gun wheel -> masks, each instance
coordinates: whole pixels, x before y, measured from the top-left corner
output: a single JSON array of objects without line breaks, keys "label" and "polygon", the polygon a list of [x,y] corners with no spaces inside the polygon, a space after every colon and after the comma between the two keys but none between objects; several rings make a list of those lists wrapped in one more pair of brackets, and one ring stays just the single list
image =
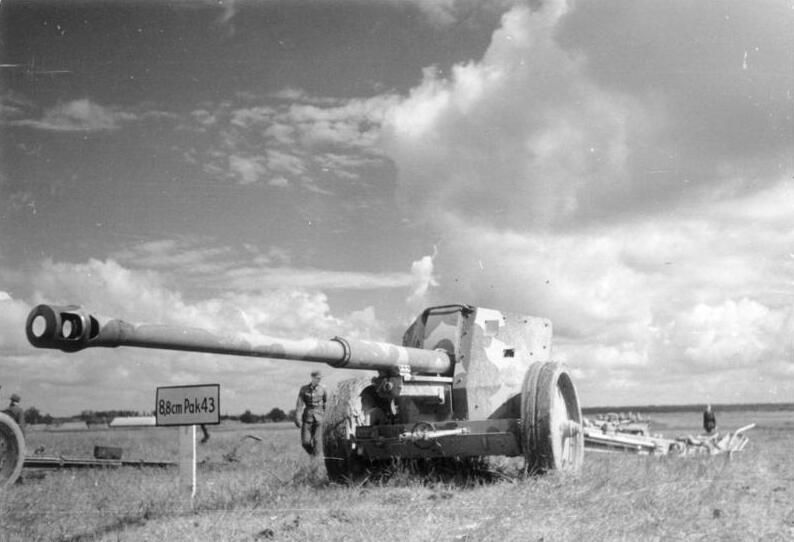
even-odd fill
[{"label": "gun wheel", "polygon": [[25,448],[24,437],[20,428],[14,420],[4,413],[0,413],[0,489],[7,487],[14,483],[20,475],[23,466],[25,453]]},{"label": "gun wheel", "polygon": [[365,389],[372,385],[369,378],[355,378],[341,382],[330,400],[326,410],[322,431],[324,459],[328,476],[332,482],[347,483],[359,481],[367,477],[372,466],[370,461],[358,454],[355,448],[355,428],[362,425],[370,425],[370,417],[380,412],[376,407],[370,391]]},{"label": "gun wheel", "polygon": [[533,364],[527,372],[524,382],[521,399],[522,427],[522,444],[527,470],[531,472],[544,472],[550,470],[577,472],[581,469],[584,455],[584,440],[581,410],[575,386],[565,366],[555,362],[539,362]]}]

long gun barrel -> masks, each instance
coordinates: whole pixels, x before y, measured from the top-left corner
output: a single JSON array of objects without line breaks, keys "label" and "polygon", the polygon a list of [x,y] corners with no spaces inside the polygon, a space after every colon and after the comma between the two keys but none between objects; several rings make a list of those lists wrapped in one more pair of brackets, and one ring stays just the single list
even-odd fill
[{"label": "long gun barrel", "polygon": [[249,339],[240,335],[219,335],[203,329],[167,325],[133,324],[117,319],[105,319],[88,313],[76,306],[60,306],[40,305],[31,310],[26,323],[26,335],[34,347],[58,349],[67,352],[74,352],[91,347],[114,347],[123,346],[305,361],[326,363],[334,367],[383,371],[395,373],[409,371],[416,374],[445,374],[451,370],[452,362],[448,353],[440,350],[427,350],[371,341],[350,340],[338,337],[327,340],[286,340],[264,337]]}]

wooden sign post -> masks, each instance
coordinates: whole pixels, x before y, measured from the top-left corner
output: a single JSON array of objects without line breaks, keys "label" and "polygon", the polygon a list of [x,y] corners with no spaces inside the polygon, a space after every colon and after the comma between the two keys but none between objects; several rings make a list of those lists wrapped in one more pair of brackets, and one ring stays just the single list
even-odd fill
[{"label": "wooden sign post", "polygon": [[157,426],[178,426],[179,434],[179,486],[191,495],[191,507],[196,491],[196,425],[216,425],[220,423],[220,417],[219,384],[157,387],[155,414]]},{"label": "wooden sign post", "polygon": [[196,462],[195,425],[178,426],[178,443],[179,483],[180,490],[190,495],[191,501],[191,505],[196,492]]}]

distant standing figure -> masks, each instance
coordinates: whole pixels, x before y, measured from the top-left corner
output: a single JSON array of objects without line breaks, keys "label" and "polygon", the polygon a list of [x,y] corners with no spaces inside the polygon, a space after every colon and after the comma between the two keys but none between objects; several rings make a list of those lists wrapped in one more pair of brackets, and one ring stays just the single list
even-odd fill
[{"label": "distant standing figure", "polygon": [[706,434],[712,434],[716,429],[716,416],[712,410],[711,405],[707,405],[703,413],[703,427]]},{"label": "distant standing figure", "polygon": [[301,442],[304,449],[311,455],[317,455],[319,451],[319,443],[321,439],[321,426],[327,403],[327,393],[325,389],[320,383],[322,377],[320,371],[312,371],[311,376],[311,382],[301,387],[297,398],[295,423],[301,430]]},{"label": "distant standing figure", "polygon": [[202,444],[207,442],[210,438],[210,435],[205,425],[206,424],[200,424],[200,428],[203,434],[203,436],[200,442],[202,443]]},{"label": "distant standing figure", "polygon": [[25,428],[24,411],[18,404],[21,400],[20,396],[15,393],[10,396],[10,403],[8,407],[3,412],[7,414],[17,423],[24,434]]}]

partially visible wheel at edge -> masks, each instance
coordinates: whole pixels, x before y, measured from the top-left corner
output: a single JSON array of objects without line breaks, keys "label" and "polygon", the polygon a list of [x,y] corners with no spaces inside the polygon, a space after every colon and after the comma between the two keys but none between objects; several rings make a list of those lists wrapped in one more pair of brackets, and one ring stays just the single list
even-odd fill
[{"label": "partially visible wheel at edge", "polygon": [[25,448],[24,437],[20,428],[13,419],[4,413],[0,413],[0,490],[14,483],[20,475],[23,466],[25,454]]},{"label": "partially visible wheel at edge", "polygon": [[576,389],[568,371],[563,364],[555,362],[538,362],[530,366],[525,377],[521,399],[522,433],[521,442],[527,469],[531,472],[544,472],[550,470],[577,472],[581,469],[584,455],[584,440],[581,410]]},{"label": "partially visible wheel at edge", "polygon": [[353,446],[356,426],[369,425],[370,412],[373,407],[370,403],[368,393],[365,389],[372,384],[370,378],[355,378],[341,382],[332,396],[326,409],[322,433],[324,458],[328,477],[332,482],[351,483],[362,479],[368,475],[369,461],[359,456]]}]

